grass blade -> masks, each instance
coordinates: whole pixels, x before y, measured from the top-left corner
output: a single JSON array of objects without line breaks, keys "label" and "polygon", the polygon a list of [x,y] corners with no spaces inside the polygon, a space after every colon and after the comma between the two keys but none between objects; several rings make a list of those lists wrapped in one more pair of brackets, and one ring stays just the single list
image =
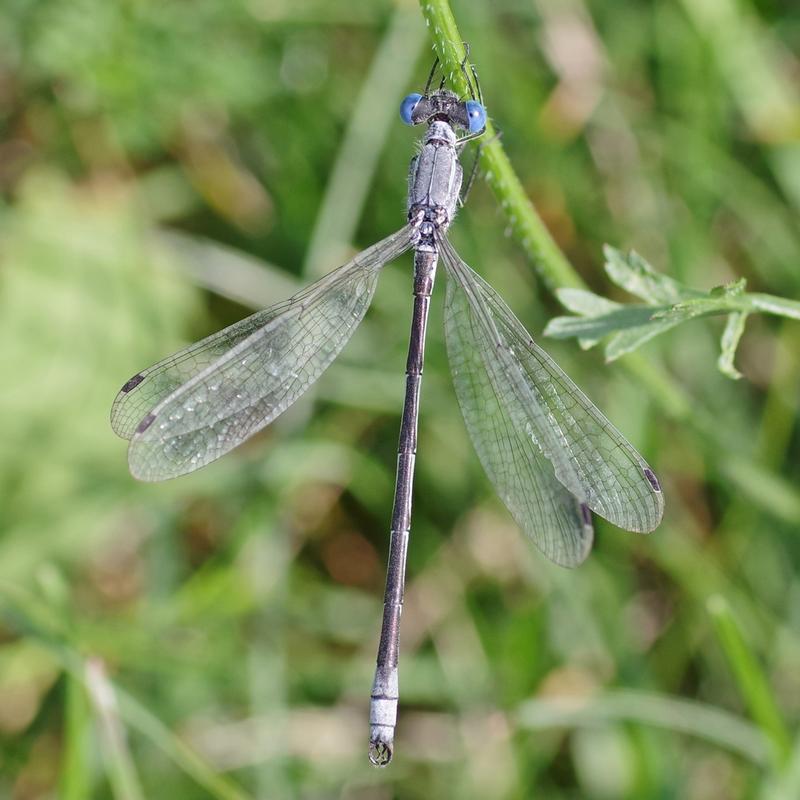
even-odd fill
[{"label": "grass blade", "polygon": [[142,790],[127,744],[125,732],[120,716],[115,691],[108,679],[103,661],[97,657],[86,662],[85,671],[86,685],[98,722],[109,779],[114,797],[118,800],[144,800],[145,796]]},{"label": "grass blade", "polygon": [[779,711],[773,694],[762,668],[744,636],[726,600],[720,595],[713,595],[707,602],[707,607],[727,660],[737,682],[741,693],[754,719],[771,743],[773,760],[780,766],[788,761],[791,749],[791,740],[789,732]]},{"label": "grass blade", "polygon": [[595,697],[577,698],[573,697],[538,699],[527,702],[517,711],[520,725],[532,729],[589,727],[604,723],[628,721],[682,733],[704,739],[722,748],[733,751],[758,764],[766,764],[769,759],[769,751],[762,733],[747,721],[709,705],[656,693],[632,690],[615,690]]},{"label": "grass blade", "polygon": [[59,797],[63,800],[82,800],[90,796],[91,772],[92,719],[84,685],[72,675],[67,672],[65,692],[65,713],[64,754],[60,776]]}]

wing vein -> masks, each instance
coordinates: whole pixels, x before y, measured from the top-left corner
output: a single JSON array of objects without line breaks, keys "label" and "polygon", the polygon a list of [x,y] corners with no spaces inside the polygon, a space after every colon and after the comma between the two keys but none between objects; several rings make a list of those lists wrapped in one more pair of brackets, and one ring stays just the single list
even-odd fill
[{"label": "wing vein", "polygon": [[[451,280],[448,286],[464,298],[465,308],[460,313],[470,316],[469,331],[462,331],[481,358],[489,386],[497,402],[519,439],[533,445],[533,449],[526,445],[529,461],[547,465],[548,480],[552,477],[571,498],[574,523],[562,527],[561,534],[585,536],[590,523],[584,516],[583,505],[621,527],[631,531],[647,532],[657,527],[663,512],[663,497],[652,470],[638,453],[581,391],[535,342],[495,291],[462,261],[447,239],[440,239],[442,257]],[[473,436],[484,466],[492,459],[479,451],[488,447]],[[498,441],[495,445],[500,451],[509,450],[514,461],[517,448]],[[454,312],[454,321],[450,321],[449,346],[458,325],[458,312]],[[551,488],[541,479],[535,489],[549,491],[552,501],[555,497]],[[548,516],[543,506],[538,506],[536,517]],[[463,386],[458,398],[464,407],[461,395],[467,391]]]}]

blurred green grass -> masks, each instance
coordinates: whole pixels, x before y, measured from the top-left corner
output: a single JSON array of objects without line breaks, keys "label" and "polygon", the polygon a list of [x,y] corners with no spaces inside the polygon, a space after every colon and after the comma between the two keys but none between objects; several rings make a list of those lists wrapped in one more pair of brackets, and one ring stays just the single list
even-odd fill
[{"label": "blurred green grass", "polygon": [[[596,548],[584,567],[569,573],[545,562],[521,536],[488,485],[466,437],[447,373],[438,303],[434,304],[425,381],[404,631],[398,758],[380,773],[366,763],[366,710],[378,627],[410,305],[409,260],[386,269],[365,325],[311,395],[246,447],[195,475],[154,487],[134,483],[106,419],[115,391],[136,370],[193,340],[302,284],[402,224],[407,164],[417,137],[396,119],[399,100],[425,80],[432,52],[418,7],[412,4],[200,0],[194,3],[7,0],[0,18],[0,604],[0,798],[546,797],[551,798],[794,798],[800,795],[800,619],[797,323],[751,317],[736,362],[746,379],[734,384],[715,369],[722,321],[707,318],[682,325],[647,345],[637,368],[549,339],[544,345],[647,457],[665,483],[667,515],[655,535],[635,538],[599,522]],[[621,300],[602,272],[602,244],[635,248],[666,274],[702,291],[743,276],[751,290],[800,297],[799,11],[790,3],[723,0],[677,3],[460,1],[453,8],[480,74],[486,103],[517,173],[560,246],[593,292]],[[534,334],[564,309],[537,282],[490,193],[479,183],[452,231],[461,253],[505,295]]]}]

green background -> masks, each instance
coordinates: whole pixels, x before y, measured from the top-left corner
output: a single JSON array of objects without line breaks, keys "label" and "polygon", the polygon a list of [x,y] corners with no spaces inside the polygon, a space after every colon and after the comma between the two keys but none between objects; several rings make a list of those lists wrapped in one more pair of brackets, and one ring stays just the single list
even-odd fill
[{"label": "green background", "polygon": [[[736,360],[745,380],[731,381],[716,369],[722,319],[700,319],[678,327],[642,348],[650,376],[569,342],[542,342],[651,463],[665,486],[666,516],[653,536],[634,536],[598,520],[596,548],[583,566],[571,572],[549,564],[525,541],[492,491],[467,438],[449,378],[441,325],[441,284],[434,299],[425,376],[401,663],[402,702],[397,755],[390,769],[377,771],[366,762],[367,706],[378,631],[410,310],[410,258],[385,269],[370,315],[344,352],[310,394],[253,441],[195,475],[158,485],[138,484],[127,473],[124,444],[109,430],[108,409],[119,386],[137,370],[305,284],[403,224],[407,166],[419,133],[400,124],[396,108],[426,77],[433,51],[419,7],[412,2],[301,0],[2,0],[0,27],[0,798],[104,798],[599,798],[774,799],[800,797],[800,641],[799,324],[751,316]],[[601,246],[634,247],[662,271],[700,290],[746,276],[749,289],[800,297],[800,11],[790,0],[459,1],[453,11],[480,74],[486,105],[523,186],[571,263],[595,292],[625,301],[603,274]],[[451,235],[462,256],[501,292],[535,336],[562,309],[511,238],[497,201],[479,180]]]}]

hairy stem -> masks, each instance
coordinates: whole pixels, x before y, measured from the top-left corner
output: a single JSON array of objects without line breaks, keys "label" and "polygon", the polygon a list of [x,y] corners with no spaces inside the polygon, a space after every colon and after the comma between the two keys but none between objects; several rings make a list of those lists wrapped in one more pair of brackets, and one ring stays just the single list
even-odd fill
[{"label": "hairy stem", "polygon": [[[556,244],[527,195],[508,158],[492,123],[488,120],[481,157],[481,162],[487,181],[500,203],[512,234],[527,254],[544,283],[552,290],[565,287],[584,288],[585,284]],[[468,85],[460,66],[465,56],[464,44],[447,0],[419,0],[422,12],[430,31],[436,53],[452,87],[462,94],[468,93]]]}]

